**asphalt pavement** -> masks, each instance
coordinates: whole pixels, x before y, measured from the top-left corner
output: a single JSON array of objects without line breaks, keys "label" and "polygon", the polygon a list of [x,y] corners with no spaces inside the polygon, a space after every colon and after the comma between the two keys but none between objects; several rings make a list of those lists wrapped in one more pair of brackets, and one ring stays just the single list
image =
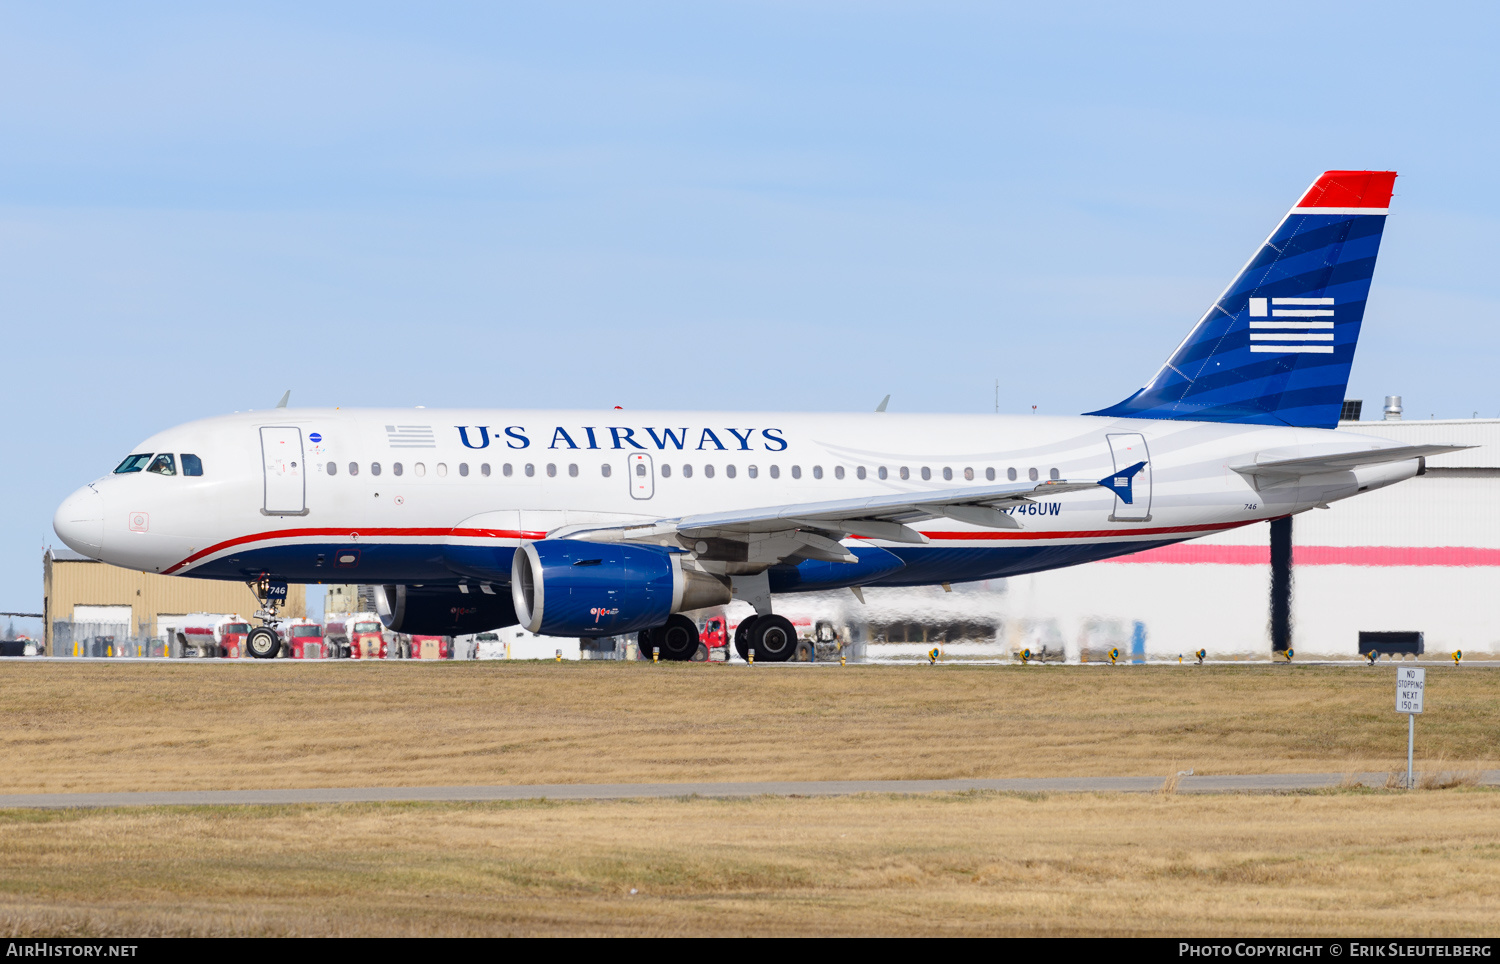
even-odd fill
[{"label": "asphalt pavement", "polygon": [[[0,795],[0,808],[39,808],[325,804],[381,802],[470,802],[536,800],[593,800],[638,798],[736,798],[760,796],[831,796],[861,794],[927,794],[977,791],[1071,793],[1075,792],[1144,793],[1163,790],[1165,778],[1150,776],[987,779],[727,782],[315,788],[189,791],[11,794]],[[1236,775],[1182,775],[1177,780],[1177,793],[1270,793],[1315,790],[1358,784],[1384,788],[1391,776],[1387,772]],[[1500,769],[1480,773],[1479,784],[1500,787]]]}]

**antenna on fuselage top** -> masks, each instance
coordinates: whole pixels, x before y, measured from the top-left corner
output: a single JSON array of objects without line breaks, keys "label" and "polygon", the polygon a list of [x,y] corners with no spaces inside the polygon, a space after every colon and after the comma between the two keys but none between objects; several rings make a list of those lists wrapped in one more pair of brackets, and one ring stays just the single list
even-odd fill
[{"label": "antenna on fuselage top", "polygon": [[876,407],[874,412],[881,413],[886,412],[887,405],[890,401],[891,395],[887,393]]},{"label": "antenna on fuselage top", "polygon": [[275,407],[278,409],[285,409],[288,405],[290,394],[290,389],[287,389]]}]

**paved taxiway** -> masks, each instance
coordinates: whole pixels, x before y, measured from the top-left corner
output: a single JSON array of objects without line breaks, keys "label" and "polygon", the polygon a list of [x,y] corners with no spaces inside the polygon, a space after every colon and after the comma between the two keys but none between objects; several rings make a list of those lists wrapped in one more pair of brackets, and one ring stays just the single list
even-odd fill
[{"label": "paved taxiway", "polygon": [[[473,802],[545,799],[574,800],[680,797],[738,798],[758,796],[830,796],[869,793],[915,794],[975,791],[1012,792],[1153,792],[1163,788],[1163,778],[1134,776],[989,779],[805,781],[459,786],[274,789],[247,790],[16,794],[0,795],[0,808],[59,808],[82,807],[272,805],[383,802]],[[1385,772],[1325,773],[1181,776],[1176,793],[1267,793],[1324,789],[1359,783],[1366,786],[1384,787],[1390,775]],[[1479,775],[1481,785],[1500,786],[1500,770],[1488,770]]]}]

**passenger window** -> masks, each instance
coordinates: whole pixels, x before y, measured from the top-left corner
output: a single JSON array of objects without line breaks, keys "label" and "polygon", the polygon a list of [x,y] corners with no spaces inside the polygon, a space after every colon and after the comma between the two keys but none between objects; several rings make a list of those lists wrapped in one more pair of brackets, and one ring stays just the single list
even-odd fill
[{"label": "passenger window", "polygon": [[921,470],[921,476],[924,481],[927,481],[931,479],[931,468],[924,466]]},{"label": "passenger window", "polygon": [[337,475],[337,462],[329,462],[327,465],[327,473],[331,476]]},{"label": "passenger window", "polygon": [[859,466],[856,470],[856,476],[858,480],[865,480],[867,476],[867,472],[865,466]]},{"label": "passenger window", "polygon": [[445,463],[438,463],[435,468],[438,477],[446,477],[448,469]]},{"label": "passenger window", "polygon": [[1017,470],[1013,467],[1007,469],[1007,477],[1009,481],[1017,481]]},{"label": "passenger window", "polygon": [[136,473],[142,471],[151,458],[151,453],[131,455],[124,459],[114,471],[114,474]]},{"label": "passenger window", "polygon": [[424,477],[426,470],[425,463],[414,463],[413,469],[414,473],[417,477]]},{"label": "passenger window", "polygon": [[569,464],[568,471],[569,476],[575,478],[579,476],[579,468],[577,464]]},{"label": "passenger window", "polygon": [[964,470],[964,479],[970,481],[974,480],[975,474],[972,467],[966,467]]},{"label": "passenger window", "polygon": [[611,465],[607,463],[601,464],[601,471],[602,477],[607,478],[611,477],[612,471]]},{"label": "passenger window", "polygon": [[403,475],[403,466],[401,462],[395,462],[392,466],[393,475],[399,477]]},{"label": "passenger window", "polygon": [[753,479],[758,477],[758,466],[751,464],[753,465],[748,466],[747,471],[748,477]]},{"label": "passenger window", "polygon": [[639,461],[635,466],[635,474],[639,477],[643,477],[647,475],[645,463]]},{"label": "passenger window", "polygon": [[902,480],[908,480],[910,477],[910,473],[908,468],[904,466],[900,468],[899,475]]},{"label": "passenger window", "polygon": [[943,470],[943,477],[945,481],[949,481],[953,479],[953,475],[951,467],[945,467]]},{"label": "passenger window", "polygon": [[157,455],[146,470],[147,472],[166,476],[176,476],[175,458],[170,453],[163,453]]},{"label": "passenger window", "polygon": [[772,479],[776,479],[779,478],[780,472],[778,465],[773,464],[769,468],[769,474]]},{"label": "passenger window", "polygon": [[349,474],[356,477],[359,473],[359,467],[357,462],[350,462],[348,468]]},{"label": "passenger window", "polygon": [[1033,467],[1028,470],[1028,476],[1031,481],[1038,481],[1039,473],[1037,469]]},{"label": "passenger window", "polygon": [[689,464],[682,465],[682,474],[684,478],[691,478],[693,474],[693,467]]},{"label": "passenger window", "polygon": [[527,478],[534,477],[535,473],[535,468],[534,464],[528,463],[524,467],[524,473]]},{"label": "passenger window", "polygon": [[989,481],[994,481],[996,477],[996,470],[992,467],[988,467],[986,470],[986,479]]},{"label": "passenger window", "polygon": [[546,465],[546,473],[549,478],[553,478],[556,477],[557,471],[556,464],[550,463]]},{"label": "passenger window", "polygon": [[1049,479],[1054,480],[1059,480],[1060,476],[1059,469],[1054,467],[1049,470]]},{"label": "passenger window", "polygon": [[706,478],[713,478],[715,474],[714,466],[710,464],[706,464],[703,471]]},{"label": "passenger window", "polygon": [[491,466],[487,463],[483,463],[480,470],[483,477],[489,477],[491,474]]},{"label": "passenger window", "polygon": [[377,462],[372,462],[370,468],[370,473],[374,476],[379,476],[381,473],[381,465]]},{"label": "passenger window", "polygon": [[503,476],[508,478],[512,476],[513,472],[511,464],[506,463],[502,465],[501,471]]},{"label": "passenger window", "polygon": [[823,479],[823,470],[821,466],[815,466],[813,468],[813,475],[814,479]]},{"label": "passenger window", "polygon": [[667,478],[671,476],[671,466],[664,463],[661,467],[661,474],[663,478]]},{"label": "passenger window", "polygon": [[203,473],[201,460],[195,454],[184,453],[181,455],[183,475],[191,477],[201,477]]},{"label": "passenger window", "polygon": [[732,479],[736,477],[736,465],[730,464],[725,467],[725,473],[728,478]]},{"label": "passenger window", "polygon": [[[793,479],[801,479],[801,468],[797,465],[793,465],[791,468],[791,473]],[[773,476],[774,478],[774,471]]]},{"label": "passenger window", "polygon": [[845,475],[845,470],[843,466],[836,466],[834,470],[835,477],[838,481],[844,479]]},{"label": "passenger window", "polygon": [[878,478],[881,480],[886,480],[888,477],[888,469],[882,465],[878,470]]},{"label": "passenger window", "polygon": [[458,468],[460,477],[467,477],[469,474],[469,467],[467,463],[460,463]]}]

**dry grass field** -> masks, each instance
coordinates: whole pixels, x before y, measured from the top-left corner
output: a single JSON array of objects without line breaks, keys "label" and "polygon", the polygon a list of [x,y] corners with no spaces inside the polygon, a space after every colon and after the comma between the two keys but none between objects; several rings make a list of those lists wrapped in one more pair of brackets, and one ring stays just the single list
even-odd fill
[{"label": "dry grass field", "polygon": [[426,934],[763,935],[1490,935],[1500,921],[1500,791],[1460,789],[1416,792],[1342,791],[1292,796],[1036,795],[961,794],[941,796],[495,804],[437,804],[0,812],[0,933],[8,936],[202,934],[396,935]]},{"label": "dry grass field", "polygon": [[[1464,788],[1408,792],[1349,790],[1277,796],[971,794],[834,798],[0,811],[0,932],[14,935],[185,934],[1493,934],[1500,917],[1500,791]],[[593,663],[215,665],[0,662],[0,792],[208,789],[320,786],[1022,776],[1390,770],[1404,765],[1405,721],[1393,712],[1393,671],[1386,667],[743,667]],[[1419,768],[1470,770],[1500,765],[1500,672],[1432,668],[1419,733]]]},{"label": "dry grass field", "polygon": [[[0,661],[0,792],[30,792],[721,780],[791,780],[1167,774],[1190,767],[1201,773],[1327,772],[1404,769],[1406,721],[1393,711],[1394,670],[1387,667],[1107,667],[995,666],[731,667],[699,664],[533,663],[190,665],[162,663],[56,663]],[[1418,767],[1500,768],[1500,671],[1430,667],[1426,714],[1418,723]]]}]

